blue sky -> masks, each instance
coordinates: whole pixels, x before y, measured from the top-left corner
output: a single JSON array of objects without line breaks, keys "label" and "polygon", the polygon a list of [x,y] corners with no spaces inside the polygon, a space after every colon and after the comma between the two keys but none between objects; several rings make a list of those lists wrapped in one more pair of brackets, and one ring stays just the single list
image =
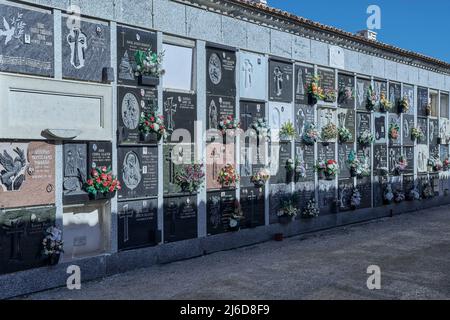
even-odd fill
[{"label": "blue sky", "polygon": [[366,29],[366,23],[368,16],[366,12],[368,6],[373,4],[381,7],[381,30],[378,30],[378,39],[383,42],[443,60],[450,63],[450,0],[375,0],[371,1],[363,0],[317,0],[313,1],[297,0],[268,0],[269,5],[324,24],[329,25],[351,32]]}]

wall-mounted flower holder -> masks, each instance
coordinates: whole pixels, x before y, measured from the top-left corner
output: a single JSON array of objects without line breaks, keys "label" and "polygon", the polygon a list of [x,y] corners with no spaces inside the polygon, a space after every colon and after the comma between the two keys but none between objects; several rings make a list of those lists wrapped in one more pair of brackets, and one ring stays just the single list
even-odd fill
[{"label": "wall-mounted flower holder", "polygon": [[138,82],[139,86],[158,86],[160,82],[159,77],[150,76],[144,75],[139,75],[138,78]]}]

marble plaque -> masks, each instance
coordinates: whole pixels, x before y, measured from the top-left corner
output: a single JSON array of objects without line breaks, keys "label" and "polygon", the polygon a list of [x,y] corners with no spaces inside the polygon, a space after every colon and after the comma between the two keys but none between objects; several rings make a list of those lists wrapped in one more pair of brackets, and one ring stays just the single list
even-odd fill
[{"label": "marble plaque", "polygon": [[[337,110],[332,108],[318,108],[317,111],[317,129],[318,129],[320,133],[322,133],[322,129],[329,124],[333,124],[337,125],[338,124],[337,117]],[[335,139],[327,140],[327,142],[336,142],[337,138]]]},{"label": "marble plaque", "polygon": [[427,88],[419,87],[418,86],[417,92],[418,110],[417,114],[419,117],[422,116],[424,117],[427,116],[426,108],[428,104],[429,101],[428,90]]},{"label": "marble plaque", "polygon": [[[196,94],[181,93],[165,91],[163,95],[163,108],[164,122],[167,129],[171,135],[167,140],[171,142],[178,142],[191,143],[194,138],[194,134],[195,122],[197,119]],[[174,139],[179,136],[183,136],[182,141]]]},{"label": "marble plaque", "polygon": [[420,144],[424,144],[424,145],[428,144],[428,123],[427,118],[419,117],[417,119],[417,126],[422,130],[423,134],[424,134],[422,139],[418,139],[417,143]]},{"label": "marble plaque", "polygon": [[414,86],[404,84],[403,87],[403,97],[406,97],[409,105],[409,109],[407,113],[406,114],[410,115],[414,115],[415,113],[416,105],[415,107],[414,90]]},{"label": "marble plaque", "polygon": [[269,101],[282,102],[291,103],[293,100],[293,65],[290,63],[283,62],[275,60],[269,60]]},{"label": "marble plaque", "polygon": [[295,123],[294,123],[297,134],[296,141],[301,142],[305,129],[306,124],[314,123],[315,113],[315,109],[310,106],[301,104],[303,105],[296,105],[294,106],[294,110],[295,114],[294,115]]},{"label": "marble plaque", "polygon": [[442,141],[441,143],[444,144],[448,144],[450,136],[450,120],[446,118],[442,118],[442,116],[439,120],[440,129],[439,130],[439,135]]},{"label": "marble plaque", "polygon": [[143,89],[145,88],[118,87],[118,143],[122,145],[132,144],[136,144],[140,142],[139,126],[139,122],[142,112],[149,111],[150,107],[157,105],[157,90],[154,88]]},{"label": "marble plaque", "polygon": [[401,100],[402,96],[401,95],[401,84],[397,83],[391,83],[393,82],[389,83],[389,100],[391,103],[393,107],[394,112],[396,111],[400,100]]},{"label": "marble plaque", "polygon": [[314,167],[315,163],[314,150],[314,146],[305,145],[300,143],[295,143],[295,158],[304,166],[305,172],[305,176],[303,177],[296,173],[294,177],[295,177],[295,182],[301,182],[314,181],[315,175]]},{"label": "marble plaque", "polygon": [[438,159],[440,155],[440,150],[439,145],[430,145],[429,148],[429,155],[431,158]]},{"label": "marble plaque", "polygon": [[338,149],[338,157],[339,173],[339,177],[340,179],[345,178],[350,178],[350,167],[348,162],[348,158],[351,151],[355,149],[353,143],[346,143],[344,144],[339,144]]},{"label": "marble plaque", "polygon": [[360,134],[367,130],[371,131],[371,115],[370,113],[366,113],[358,112],[356,118],[356,126],[357,136],[358,138]]},{"label": "marble plaque", "polygon": [[321,160],[325,161],[332,160],[336,158],[336,145],[334,144],[318,144],[318,160],[321,161]]},{"label": "marble plaque", "polygon": [[430,145],[434,145],[438,144],[439,132],[439,123],[437,119],[430,119],[429,122],[429,128],[428,132],[429,138],[429,143]]},{"label": "marble plaque", "polygon": [[414,119],[414,115],[404,114],[403,117],[402,133],[403,141],[403,145],[414,145],[414,141],[412,140],[411,133],[412,128],[414,128],[414,123],[415,123]]},{"label": "marble plaque", "polygon": [[268,62],[267,58],[263,55],[247,52],[241,51],[239,52],[240,70],[240,96],[241,98],[257,100],[266,100],[266,80],[265,82],[268,66]]},{"label": "marble plaque", "polygon": [[211,192],[207,193],[207,202],[206,206],[207,210],[207,231],[208,235],[211,235],[223,233],[229,231],[230,225],[230,219],[233,215],[235,210],[236,193],[233,189],[232,191],[225,191]]},{"label": "marble plaque", "polygon": [[55,203],[55,145],[45,142],[40,142],[18,143],[0,142],[0,208],[11,208],[31,206],[46,205]]},{"label": "marble plaque", "polygon": [[325,91],[332,90],[336,90],[336,79],[334,70],[332,70],[318,69],[317,73],[320,79],[319,82],[319,86]]},{"label": "marble plaque", "polygon": [[354,187],[354,180],[352,179],[343,179],[338,181],[338,192],[339,210],[340,212],[344,212],[352,210],[351,201],[352,196]]},{"label": "marble plaque", "polygon": [[382,113],[375,113],[374,116],[374,121],[375,133],[374,131],[375,137],[375,143],[380,144],[384,144],[387,142],[388,134],[388,129],[386,126],[386,121],[387,117],[386,114]]},{"label": "marble plaque", "polygon": [[337,115],[337,123],[338,127],[344,127],[348,129],[352,135],[352,138],[347,142],[354,142],[356,133],[355,130],[355,111],[350,109],[338,108]]},{"label": "marble plaque", "polygon": [[102,168],[100,167],[112,168],[112,142],[89,142],[88,145],[88,169],[95,168]]},{"label": "marble plaque", "polygon": [[235,52],[212,47],[206,47],[206,93],[212,95],[218,95],[230,97],[236,97],[236,54]]},{"label": "marble plaque", "polygon": [[[388,124],[387,128],[389,132],[389,129],[391,124],[396,124],[400,129],[402,128],[401,123],[401,118],[399,115],[390,113],[388,119]],[[393,146],[397,146],[401,145],[401,139],[400,135],[398,139],[391,139],[388,133],[389,143],[389,144]],[[401,134],[401,131],[398,133]]]},{"label": "marble plaque", "polygon": [[443,118],[449,119],[450,118],[449,111],[449,95],[447,94],[441,93],[440,98],[440,116],[441,120]]},{"label": "marble plaque", "polygon": [[371,81],[366,79],[357,78],[356,85],[356,93],[355,98],[356,96],[356,105],[358,110],[366,110],[367,100],[367,94],[371,84]]},{"label": "marble plaque", "polygon": [[134,72],[136,67],[135,56],[136,51],[146,51],[150,48],[153,52],[157,51],[157,33],[123,26],[117,26],[117,82],[119,85],[124,84],[124,85],[137,86],[138,82]]},{"label": "marble plaque", "polygon": [[198,234],[197,223],[198,225],[197,208],[197,196],[191,196],[189,197],[176,197],[164,198],[164,243],[180,241],[195,238],[196,238]]},{"label": "marble plaque", "polygon": [[25,9],[18,6],[0,4],[0,17],[1,21],[0,34],[0,71],[21,73],[45,76],[54,76],[54,35],[53,16],[50,11]]},{"label": "marble plaque", "polygon": [[157,147],[124,147],[118,149],[118,178],[123,188],[117,193],[120,200],[140,198],[155,196],[158,194],[158,151]]},{"label": "marble plaque", "polygon": [[291,142],[282,142],[279,144],[278,163],[278,168],[276,172],[272,172],[273,174],[269,182],[273,184],[277,184],[290,183],[293,177],[293,172],[289,172],[286,167],[287,162],[289,159],[293,160],[291,153]]},{"label": "marble plaque", "polygon": [[164,144],[163,149],[163,176],[164,194],[177,194],[182,192],[181,188],[176,182],[175,178],[178,171],[183,169],[184,166],[192,164],[194,161],[194,144]]},{"label": "marble plaque", "polygon": [[408,163],[408,165],[404,173],[406,174],[411,173],[412,175],[415,171],[415,159],[414,155],[415,155],[414,151],[414,147],[413,146],[405,147],[407,146],[403,147],[403,155],[405,156]]},{"label": "marble plaque", "polygon": [[206,126],[207,130],[215,129],[216,130],[220,130],[219,124],[221,120],[229,116],[236,117],[236,111],[235,113],[236,105],[236,101],[234,97],[219,96],[207,95],[206,99],[207,107],[208,105],[207,112],[207,117]]},{"label": "marble plaque", "polygon": [[388,150],[388,160],[389,170],[390,174],[395,175],[395,170],[396,166],[399,162],[400,157],[403,155],[401,147],[390,147]]},{"label": "marble plaque", "polygon": [[343,74],[338,74],[338,107],[343,108],[353,109],[355,105],[355,77],[351,75]]},{"label": "marble plaque", "polygon": [[64,196],[64,203],[66,204],[70,202],[82,202],[88,199],[87,193],[83,190],[83,186],[90,173],[88,167],[87,144],[79,144],[69,143],[63,145],[63,152],[64,180],[63,184]]},{"label": "marble plaque", "polygon": [[429,156],[429,149],[427,145],[425,145],[421,144],[417,146],[418,158],[417,162],[418,172],[421,173],[426,173],[427,171],[427,167]]},{"label": "marble plaque", "polygon": [[271,131],[272,135],[276,141],[279,139],[279,132],[282,127],[285,123],[289,121],[293,122],[292,119],[292,106],[291,104],[271,102],[269,104],[269,124]]},{"label": "marble plaque", "polygon": [[246,188],[241,188],[240,195],[240,199],[241,209],[245,217],[243,221],[241,221],[241,228],[252,228],[265,225],[265,197],[264,188],[255,188],[250,187]]},{"label": "marble plaque", "polygon": [[358,179],[356,187],[357,187],[361,195],[361,204],[359,208],[359,209],[370,208],[372,207],[372,187],[371,178],[369,177],[363,177],[362,179]]},{"label": "marble plaque", "polygon": [[376,81],[378,80],[374,81],[374,91],[376,95],[376,99],[378,103],[377,103],[376,108],[377,112],[380,108],[379,103],[381,99],[382,93],[386,99],[387,97],[388,99],[387,87],[387,83],[384,81]]},{"label": "marble plaque", "polygon": [[206,186],[208,190],[217,189],[222,188],[217,179],[219,175],[220,170],[226,166],[227,164],[231,164],[235,166],[235,146],[232,144],[214,143],[206,144]]},{"label": "marble plaque", "polygon": [[336,185],[335,180],[331,181],[321,180],[320,179],[318,189],[318,195],[319,199],[318,203],[320,212],[320,215],[326,215],[338,212],[337,211],[337,202]]},{"label": "marble plaque", "polygon": [[314,67],[295,65],[295,104],[307,105],[309,104],[308,91],[310,85],[314,76]]},{"label": "marble plaque", "polygon": [[270,224],[274,224],[279,222],[278,215],[277,215],[280,208],[280,203],[282,198],[283,199],[286,195],[290,193],[290,189],[288,185],[284,184],[272,184],[271,186],[270,184],[269,206],[269,220]]},{"label": "marble plaque", "polygon": [[124,202],[118,202],[118,247],[119,251],[139,248],[153,246],[159,242],[157,218],[158,216],[158,199],[149,199],[147,200]]},{"label": "marble plaque", "polygon": [[68,16],[64,16],[61,23],[62,33],[62,69],[64,78],[89,81],[102,82],[103,78],[103,69],[111,66],[111,53],[110,28],[108,24],[99,21],[80,19],[78,24],[73,23],[73,17]]},{"label": "marble plaque", "polygon": [[0,274],[12,273],[33,268],[41,267],[45,265],[41,255],[42,247],[42,241],[45,235],[45,231],[55,223],[56,208],[36,208],[34,209],[25,209],[6,211],[0,211]]},{"label": "marble plaque", "polygon": [[388,154],[388,150],[386,145],[375,145],[374,148],[374,168],[373,166],[374,171],[374,175],[379,175],[381,170],[384,168],[387,169],[388,167],[388,160],[387,158]]}]

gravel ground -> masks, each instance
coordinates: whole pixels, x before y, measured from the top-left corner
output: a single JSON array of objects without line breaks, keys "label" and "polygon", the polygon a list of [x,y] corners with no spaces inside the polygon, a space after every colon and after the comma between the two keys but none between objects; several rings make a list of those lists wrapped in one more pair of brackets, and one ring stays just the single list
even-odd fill
[{"label": "gravel ground", "polygon": [[[240,249],[217,253],[202,257],[133,271],[96,281],[83,283],[81,290],[70,291],[64,287],[28,296],[22,299],[216,299],[405,299],[450,299],[450,206],[433,209],[376,221],[288,239],[282,242],[269,242]],[[381,290],[368,290],[366,283],[368,278],[367,269],[371,264],[381,267]]]}]

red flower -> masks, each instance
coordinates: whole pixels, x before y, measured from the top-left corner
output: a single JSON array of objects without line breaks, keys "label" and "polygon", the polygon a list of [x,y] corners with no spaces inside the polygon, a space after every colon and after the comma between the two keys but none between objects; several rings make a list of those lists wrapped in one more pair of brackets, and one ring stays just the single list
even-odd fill
[{"label": "red flower", "polygon": [[102,174],[100,175],[102,176],[100,176],[102,180],[106,180],[108,176],[104,173]]},{"label": "red flower", "polygon": [[112,186],[109,188],[109,190],[111,193],[114,192],[115,188],[116,187]]},{"label": "red flower", "polygon": [[96,180],[97,183],[101,183],[101,179],[98,177]]},{"label": "red flower", "polygon": [[98,173],[96,169],[93,169],[92,172],[92,176],[94,177],[98,177],[99,174]]},{"label": "red flower", "polygon": [[88,185],[91,186],[92,186],[94,182],[93,181],[92,179],[88,179],[87,182]]},{"label": "red flower", "polygon": [[154,116],[153,118],[152,116],[150,119],[151,122],[154,122],[155,120]]},{"label": "red flower", "polygon": [[103,172],[107,172],[107,168],[105,165],[102,169]]},{"label": "red flower", "polygon": [[104,181],[103,184],[104,187],[108,187],[109,186],[109,182],[108,181]]}]

